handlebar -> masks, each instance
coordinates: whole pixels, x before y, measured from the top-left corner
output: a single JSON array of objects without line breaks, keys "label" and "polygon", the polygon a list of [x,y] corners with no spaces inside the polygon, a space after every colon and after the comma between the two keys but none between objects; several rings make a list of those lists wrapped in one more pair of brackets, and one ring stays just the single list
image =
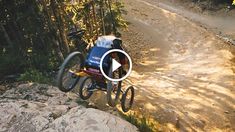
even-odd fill
[{"label": "handlebar", "polygon": [[82,29],[80,30],[71,32],[68,34],[66,35],[71,39],[76,38],[80,38],[78,39],[82,38],[85,33],[86,30]]}]

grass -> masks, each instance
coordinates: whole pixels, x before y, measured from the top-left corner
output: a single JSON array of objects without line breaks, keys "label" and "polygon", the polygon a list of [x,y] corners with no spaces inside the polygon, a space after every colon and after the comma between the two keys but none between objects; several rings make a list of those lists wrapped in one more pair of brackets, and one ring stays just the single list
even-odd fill
[{"label": "grass", "polygon": [[127,114],[123,113],[120,112],[120,115],[127,121],[134,125],[138,128],[140,132],[153,132],[161,130],[159,129],[160,127],[159,123],[154,120],[148,116],[146,115],[140,114],[144,112],[139,113],[141,112],[136,113],[138,112],[128,112]]},{"label": "grass", "polygon": [[43,73],[35,69],[30,69],[25,72],[26,73],[21,74],[19,78],[18,77],[18,81],[25,81],[34,82],[48,84],[52,84],[52,79]]},{"label": "grass", "polygon": [[87,108],[89,103],[88,102],[81,99],[77,99],[76,102],[77,104],[83,106]]},{"label": "grass", "polygon": [[152,132],[154,131],[151,124],[150,125],[145,117],[140,118],[134,115],[130,114],[131,115],[124,115],[124,119],[126,120],[137,127],[140,131],[141,132]]}]

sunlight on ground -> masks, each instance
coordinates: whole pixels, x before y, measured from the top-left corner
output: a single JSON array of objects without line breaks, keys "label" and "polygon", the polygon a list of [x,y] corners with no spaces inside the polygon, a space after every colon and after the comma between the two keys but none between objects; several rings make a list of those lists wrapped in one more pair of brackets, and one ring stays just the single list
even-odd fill
[{"label": "sunlight on ground", "polygon": [[156,110],[156,106],[154,106],[150,103],[149,102],[145,104],[144,107],[145,109],[150,110]]},{"label": "sunlight on ground", "polygon": [[[162,124],[167,124],[168,127],[178,127],[183,131],[219,130],[217,129],[232,130],[235,119],[234,113],[235,105],[235,93],[234,88],[235,84],[234,63],[234,51],[226,44],[205,29],[179,15],[170,12],[160,8],[156,5],[141,0],[135,1],[129,0],[128,5],[135,5],[127,8],[132,8],[128,17],[137,32],[144,32],[147,36],[140,39],[145,41],[146,48],[141,48],[141,58],[134,67],[134,70],[128,79],[136,87],[135,106],[134,110],[139,111],[144,110],[151,115]],[[134,14],[135,19],[131,19]],[[179,118],[178,123],[175,119]]]}]

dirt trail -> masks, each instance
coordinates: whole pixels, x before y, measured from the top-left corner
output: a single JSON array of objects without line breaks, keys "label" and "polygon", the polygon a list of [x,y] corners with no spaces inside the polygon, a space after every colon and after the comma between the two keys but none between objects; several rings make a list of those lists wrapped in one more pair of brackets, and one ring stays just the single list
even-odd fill
[{"label": "dirt trail", "polygon": [[181,131],[213,131],[218,130],[235,131],[235,69],[235,48],[218,39],[214,34],[209,32],[205,29],[177,14],[163,9],[153,4],[148,4],[140,0],[125,0],[126,8],[128,12],[126,17],[131,24],[128,31],[123,33],[124,40],[135,62],[134,69],[129,79],[136,87],[137,94],[135,98],[135,110],[148,111],[156,120],[174,130],[176,126]]},{"label": "dirt trail", "polygon": [[235,19],[235,14],[234,16],[235,11],[234,10],[230,11],[226,11],[221,9],[221,11],[212,12],[207,10],[203,11],[200,10],[203,10],[197,6],[199,5],[192,4],[192,1],[190,5],[190,1],[185,2],[185,3],[180,0],[173,1],[171,0],[146,0],[142,2],[150,6],[154,6],[152,4],[160,6],[160,7],[170,11],[181,15],[193,21],[206,28],[211,30],[217,34],[225,37],[229,37],[235,40],[235,25],[234,27]]}]

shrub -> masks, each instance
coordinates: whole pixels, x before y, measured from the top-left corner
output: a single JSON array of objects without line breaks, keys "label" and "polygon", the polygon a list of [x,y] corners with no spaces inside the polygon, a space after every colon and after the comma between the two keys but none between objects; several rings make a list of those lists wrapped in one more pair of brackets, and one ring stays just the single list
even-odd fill
[{"label": "shrub", "polygon": [[137,127],[138,127],[141,132],[153,132],[154,131],[151,127],[152,125],[148,123],[147,119],[143,117],[141,118],[139,118],[134,115],[127,115],[129,116],[125,116],[125,119],[129,122]]},{"label": "shrub", "polygon": [[30,69],[25,72],[26,73],[21,74],[19,78],[18,77],[18,81],[27,81],[41,83],[45,83],[49,84],[48,83],[50,84],[52,81],[48,76],[39,71],[35,69]]},{"label": "shrub", "polygon": [[158,128],[156,128],[160,125],[157,122],[153,121],[150,119],[149,119],[142,115],[138,115],[138,114],[134,112],[135,113],[126,114],[120,113],[123,118],[129,122],[134,125],[138,128],[140,132],[153,132],[158,130]]},{"label": "shrub", "polygon": [[21,69],[23,65],[23,61],[24,62],[22,58],[16,55],[8,54],[3,54],[5,55],[0,55],[0,79],[7,75],[9,75],[14,74],[18,72],[22,72]]}]

